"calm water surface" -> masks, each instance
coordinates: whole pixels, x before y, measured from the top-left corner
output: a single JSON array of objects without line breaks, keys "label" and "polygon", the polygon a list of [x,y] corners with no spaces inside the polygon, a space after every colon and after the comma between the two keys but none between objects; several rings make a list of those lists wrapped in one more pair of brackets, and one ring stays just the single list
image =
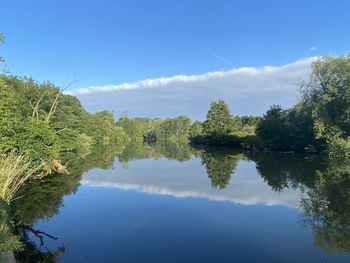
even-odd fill
[{"label": "calm water surface", "polygon": [[[18,201],[17,216],[27,224],[56,238],[43,237],[43,243],[32,233],[28,231],[28,249],[17,257],[24,258],[34,253],[41,256],[49,253],[58,262],[241,262],[350,262],[349,183],[333,174],[332,180],[328,179],[335,169],[319,158],[307,158],[302,156],[262,154],[250,155],[240,153],[206,152],[184,150],[167,153],[149,150],[145,153],[120,153],[115,157],[112,153],[107,157],[100,154],[84,156],[74,162],[72,157],[67,157],[75,166],[71,175],[59,176],[28,189],[27,194],[32,196],[32,202]],[[101,161],[95,164],[97,157]]]}]

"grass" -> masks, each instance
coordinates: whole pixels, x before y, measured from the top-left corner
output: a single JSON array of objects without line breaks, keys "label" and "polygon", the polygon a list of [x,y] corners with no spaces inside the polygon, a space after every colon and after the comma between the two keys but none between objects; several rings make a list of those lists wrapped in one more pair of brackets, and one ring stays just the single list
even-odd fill
[{"label": "grass", "polygon": [[8,155],[0,155],[0,198],[9,204],[17,195],[21,187],[28,181],[36,176],[41,166],[33,166],[29,159],[24,155],[18,155],[10,154]]}]

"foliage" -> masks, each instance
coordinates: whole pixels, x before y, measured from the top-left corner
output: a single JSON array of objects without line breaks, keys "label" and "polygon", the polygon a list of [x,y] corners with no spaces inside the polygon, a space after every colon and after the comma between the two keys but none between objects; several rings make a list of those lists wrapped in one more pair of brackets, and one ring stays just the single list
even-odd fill
[{"label": "foliage", "polygon": [[232,115],[231,114],[227,104],[222,100],[212,101],[206,119],[203,123],[203,130],[204,134],[214,136],[218,136],[227,135],[234,131],[235,123]]},{"label": "foliage", "polygon": [[122,127],[126,135],[130,138],[131,141],[142,141],[143,135],[142,127],[136,120],[128,118],[127,116],[121,116],[117,122],[117,126]]},{"label": "foliage", "polygon": [[290,110],[284,110],[281,106],[273,105],[267,112],[257,126],[256,132],[257,136],[261,139],[263,147],[270,150],[305,152],[320,152],[323,145],[323,140],[315,138],[314,129],[314,125],[310,108],[303,104],[298,104]]},{"label": "foliage", "polygon": [[262,118],[249,116],[235,117],[233,122],[227,106],[223,101],[212,102],[207,118],[203,125],[203,134],[195,134],[189,138],[194,145],[220,145],[228,147],[237,147],[252,150],[258,150],[262,149],[276,151],[289,151],[309,153],[322,153],[327,149],[332,156],[348,156],[349,148],[348,143],[350,136],[350,54],[338,57],[321,57],[313,63],[312,73],[309,81],[302,82],[300,86],[301,100],[293,108],[286,110],[277,105],[273,105]]},{"label": "foliage", "polygon": [[194,137],[203,135],[203,126],[201,122],[199,121],[195,121],[191,126],[189,132],[189,136],[190,138],[194,138]]},{"label": "foliage", "polygon": [[349,158],[350,156],[350,138],[345,139],[343,138],[334,138],[333,140],[329,142],[329,153],[331,158]]},{"label": "foliage", "polygon": [[19,237],[13,234],[10,227],[6,224],[4,224],[0,223],[0,253],[10,251],[16,250],[14,251],[21,250],[23,247],[23,245],[20,240]]},{"label": "foliage", "polygon": [[3,203],[0,199],[0,253],[10,251],[17,250],[15,251],[23,249],[22,248],[22,244],[19,239],[20,238],[12,233],[11,224],[7,211],[7,204]]},{"label": "foliage", "polygon": [[[0,148],[6,150],[14,148],[28,150],[24,147],[30,148],[36,153],[35,160],[42,159],[58,158],[58,151],[71,151],[80,146],[81,135],[85,134],[93,139],[92,144],[99,143],[109,143],[117,141],[126,141],[126,135],[122,129],[116,126],[113,113],[105,111],[93,114],[87,113],[81,105],[78,99],[70,95],[62,94],[62,91],[51,83],[47,82],[40,84],[29,78],[20,78],[9,75],[0,75],[0,111],[1,115],[0,124]],[[39,148],[37,149],[32,149],[32,142]],[[38,136],[40,138],[36,144],[35,141]]]},{"label": "foliage", "polygon": [[6,152],[10,151],[14,151],[18,154],[24,154],[31,159],[30,160],[38,165],[45,164],[49,164],[52,159],[58,158],[59,152],[58,137],[51,128],[46,123],[33,121],[25,122],[25,121],[17,124],[17,126],[12,128],[11,132],[2,138],[1,143],[2,150]]},{"label": "foliage", "polygon": [[170,141],[174,142],[179,141],[187,141],[188,135],[190,131],[191,127],[191,119],[186,116],[177,116],[179,117],[163,119],[158,118],[154,119],[150,119],[147,125],[144,130],[146,131],[143,136],[145,141],[149,143],[153,143],[157,141]]},{"label": "foliage", "polygon": [[312,73],[309,81],[303,84],[301,88],[304,101],[312,105],[315,124],[315,129],[316,135],[329,141],[336,137],[347,138],[350,134],[350,55],[343,55],[345,56],[333,57],[322,57],[314,61]]},{"label": "foliage", "polygon": [[287,130],[287,120],[288,122],[287,116],[287,112],[281,106],[277,105],[273,105],[266,113],[263,117],[262,121],[259,124],[257,128],[257,134],[263,141],[264,146],[270,149],[275,150],[286,150],[289,148],[285,143],[289,140]]},{"label": "foliage", "polygon": [[233,132],[232,134],[236,136],[241,137],[251,136],[255,135],[255,131],[258,124],[261,120],[261,117],[251,116],[234,116],[234,119],[236,124],[236,128]]}]

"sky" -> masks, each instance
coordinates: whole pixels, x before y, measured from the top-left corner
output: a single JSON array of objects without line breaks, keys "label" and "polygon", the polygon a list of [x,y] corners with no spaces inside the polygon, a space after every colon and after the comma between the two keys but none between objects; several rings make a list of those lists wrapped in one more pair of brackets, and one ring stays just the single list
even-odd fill
[{"label": "sky", "polygon": [[211,100],[221,98],[227,101],[233,114],[262,115],[272,103],[290,107],[297,101],[296,85],[302,79],[307,79],[310,73],[312,59],[322,55],[339,55],[349,52],[350,34],[349,1],[333,0],[314,1],[248,0],[243,1],[219,0],[154,0],[142,1],[131,0],[123,1],[101,0],[97,1],[67,0],[1,0],[0,32],[5,34],[6,42],[0,48],[0,54],[6,58],[6,65],[13,74],[32,77],[39,82],[49,80],[60,87],[76,79],[66,92],[77,96],[88,111],[114,110],[117,115],[126,111],[132,116],[159,117],[170,117],[182,114],[189,115],[196,119],[204,119]]}]

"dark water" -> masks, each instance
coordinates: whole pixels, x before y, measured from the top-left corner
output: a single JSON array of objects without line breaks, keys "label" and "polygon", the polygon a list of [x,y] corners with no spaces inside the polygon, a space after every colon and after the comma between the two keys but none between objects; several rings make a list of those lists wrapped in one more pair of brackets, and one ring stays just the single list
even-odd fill
[{"label": "dark water", "polygon": [[22,225],[21,231],[25,233],[26,250],[16,255],[19,262],[105,262],[350,262],[350,179],[348,166],[335,164],[317,157],[275,154],[248,154],[233,152],[192,150],[186,146],[148,147],[140,145],[119,150],[106,147],[97,149],[88,154],[66,156],[71,171],[70,175],[56,175],[34,184],[25,190],[25,198],[19,199],[13,209],[14,216]]}]

